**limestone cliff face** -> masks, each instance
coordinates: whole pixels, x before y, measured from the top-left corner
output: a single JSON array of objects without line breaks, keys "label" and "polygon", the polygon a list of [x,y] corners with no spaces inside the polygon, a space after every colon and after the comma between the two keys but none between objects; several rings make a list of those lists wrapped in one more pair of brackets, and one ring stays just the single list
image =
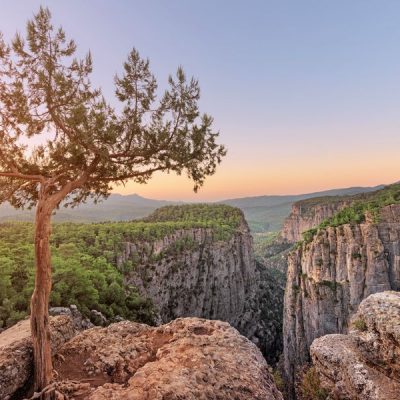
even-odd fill
[{"label": "limestone cliff face", "polygon": [[328,201],[315,199],[311,199],[314,204],[310,204],[311,200],[301,201],[293,204],[290,215],[286,218],[280,235],[289,242],[294,243],[302,239],[302,232],[317,226],[326,219],[331,217],[336,213],[348,205],[350,201],[334,201],[332,200]]},{"label": "limestone cliff face", "polygon": [[118,260],[120,268],[127,268],[126,277],[127,281],[138,288],[142,296],[151,299],[158,310],[160,322],[168,322],[179,317],[199,317],[227,321],[262,349],[268,361],[274,362],[281,348],[281,327],[283,303],[283,288],[278,284],[274,285],[274,278],[255,263],[252,238],[245,218],[230,237],[220,237],[213,229],[201,228],[179,230],[155,242],[125,243],[123,251]]},{"label": "limestone cliff face", "polygon": [[125,243],[125,249],[119,260],[120,265],[130,261],[134,263],[133,270],[127,273],[128,282],[138,287],[142,295],[152,299],[159,311],[160,317],[164,323],[177,317],[194,316],[215,319],[221,319],[235,324],[237,317],[244,311],[245,301],[253,295],[257,273],[252,247],[252,239],[247,226],[244,221],[238,230],[228,239],[218,239],[212,229],[201,228],[180,230],[159,240],[149,243]]},{"label": "limestone cliff face", "polygon": [[388,290],[400,290],[400,204],[382,208],[379,224],[368,222],[358,225],[344,225],[336,228],[330,227],[319,231],[310,243],[305,243],[290,254],[285,295],[283,330],[285,371],[290,382],[293,382],[297,367],[309,361],[309,348],[314,339],[327,334],[348,332],[350,318],[362,300],[372,294]]},{"label": "limestone cliff face", "polygon": [[371,295],[360,304],[359,309],[353,320],[349,335],[334,334],[324,336],[315,340],[310,348],[313,364],[324,388],[328,390],[335,399],[369,400],[399,400],[400,391],[400,292],[385,292]]}]

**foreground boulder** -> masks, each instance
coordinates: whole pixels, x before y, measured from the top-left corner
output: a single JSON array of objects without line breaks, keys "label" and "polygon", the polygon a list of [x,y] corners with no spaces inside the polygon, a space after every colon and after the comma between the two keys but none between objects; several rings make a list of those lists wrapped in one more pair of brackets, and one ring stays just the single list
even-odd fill
[{"label": "foreground boulder", "polygon": [[227,323],[196,318],[180,318],[158,328],[127,321],[113,324],[105,328],[94,328],[83,332],[62,346],[55,358],[55,365],[57,380],[48,390],[56,391],[58,399],[77,399],[100,400],[116,399],[139,400],[199,400],[204,399],[267,400],[282,400],[282,396],[275,386],[267,364],[257,347],[239,333]]},{"label": "foreground boulder", "polygon": [[316,339],[310,349],[312,360],[323,386],[329,390],[335,398],[357,400],[398,400],[400,396],[400,293],[391,291],[371,295],[362,302],[356,315],[353,319],[352,328],[349,335],[332,334]]},{"label": "foreground boulder", "polygon": [[[12,398],[18,398],[18,393],[22,394],[29,390],[31,382],[33,362],[32,345],[30,331],[30,322],[28,319],[20,322],[0,334],[0,399],[5,400]],[[50,318],[51,341],[53,354],[66,342],[75,336],[83,327],[83,320],[71,315],[62,315]]]}]

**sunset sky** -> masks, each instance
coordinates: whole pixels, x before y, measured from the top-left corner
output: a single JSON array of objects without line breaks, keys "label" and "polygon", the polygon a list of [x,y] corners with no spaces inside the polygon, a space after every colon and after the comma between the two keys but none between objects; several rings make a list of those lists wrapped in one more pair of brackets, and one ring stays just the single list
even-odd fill
[{"label": "sunset sky", "polygon": [[214,117],[216,129],[221,132],[220,139],[228,148],[228,154],[216,175],[208,179],[205,186],[197,195],[193,193],[191,183],[184,177],[158,175],[147,185],[131,185],[115,190],[121,193],[137,193],[146,197],[163,199],[210,200],[268,194],[294,194],[347,186],[367,186],[399,181],[400,175],[400,1],[347,1],[295,0],[257,1],[187,0],[105,1],[93,0],[43,1],[1,0],[0,5],[0,30],[8,40],[17,31],[23,31],[27,20],[37,11],[40,4],[50,7],[55,25],[62,24],[68,35],[75,39],[82,54],[91,49],[94,61],[94,84],[101,86],[107,98],[113,98],[113,79],[133,46],[150,59],[152,68],[162,88],[178,65],[182,65],[187,73],[198,78],[202,90],[201,109]]}]

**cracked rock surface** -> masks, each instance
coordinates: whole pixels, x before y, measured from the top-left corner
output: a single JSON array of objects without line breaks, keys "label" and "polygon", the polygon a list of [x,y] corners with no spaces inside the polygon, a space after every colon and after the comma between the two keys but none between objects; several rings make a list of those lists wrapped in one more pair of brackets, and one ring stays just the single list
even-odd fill
[{"label": "cracked rock surface", "polygon": [[336,227],[329,227],[319,230],[310,242],[305,242],[289,255],[288,269],[283,321],[284,359],[285,373],[292,387],[300,367],[310,361],[309,349],[314,339],[329,334],[348,333],[351,319],[356,312],[361,301],[372,294],[392,290],[400,290],[400,205],[390,205],[381,209],[378,223],[368,220],[361,224],[348,224]]},{"label": "cracked rock surface", "polygon": [[127,321],[113,324],[105,328],[94,328],[83,332],[64,345],[56,355],[55,367],[58,376],[57,381],[53,386],[59,399],[74,399],[103,400],[116,399],[139,400],[169,400],[234,399],[238,400],[259,399],[281,400],[282,396],[275,386],[267,364],[257,347],[228,324],[220,321],[195,318],[180,318],[159,327],[154,327]]},{"label": "cracked rock surface", "polygon": [[371,295],[361,303],[358,311],[353,320],[354,326],[359,328],[351,331],[349,335],[332,334],[316,339],[313,343],[310,350],[314,366],[324,387],[330,390],[333,396],[338,399],[365,400],[398,400],[400,396],[400,293],[390,291]]},{"label": "cracked rock surface", "polygon": [[[5,400],[10,399],[19,392],[23,392],[24,387],[29,386],[29,382],[32,375],[32,367],[33,361],[32,346],[30,334],[30,321],[27,319],[18,323],[0,334],[0,399]],[[77,334],[81,328],[78,319],[74,319],[67,315],[62,315],[50,318],[50,324],[52,348],[54,354],[60,346],[69,340]]]}]

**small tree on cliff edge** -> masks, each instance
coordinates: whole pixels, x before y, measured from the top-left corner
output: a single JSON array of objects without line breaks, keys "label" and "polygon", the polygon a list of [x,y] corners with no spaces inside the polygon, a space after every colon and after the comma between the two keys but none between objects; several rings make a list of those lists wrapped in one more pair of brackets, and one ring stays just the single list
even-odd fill
[{"label": "small tree on cliff edge", "polygon": [[31,302],[31,326],[34,354],[34,387],[36,391],[42,390],[52,380],[52,369],[48,315],[48,306],[51,287],[51,264],[49,240],[51,231],[51,216],[60,205],[75,206],[89,198],[97,199],[108,196],[112,184],[125,184],[129,179],[139,183],[146,183],[156,171],[186,173],[194,182],[195,191],[202,185],[206,176],[213,174],[226,152],[224,147],[216,143],[217,134],[212,129],[212,118],[205,114],[200,116],[198,107],[199,85],[195,79],[188,81],[180,67],[175,78],[169,77],[169,88],[160,99],[156,99],[157,83],[149,68],[149,61],[141,58],[136,50],[132,50],[123,66],[123,75],[115,78],[116,97],[122,103],[121,112],[117,113],[104,98],[100,90],[92,87],[89,77],[92,71],[92,61],[89,53],[82,61],[73,57],[77,46],[72,40],[67,40],[64,31],[53,27],[49,10],[42,8],[27,25],[26,39],[17,34],[10,46],[0,37],[0,202],[8,201],[16,208],[36,206],[35,229],[35,257],[36,265],[35,286]]}]

